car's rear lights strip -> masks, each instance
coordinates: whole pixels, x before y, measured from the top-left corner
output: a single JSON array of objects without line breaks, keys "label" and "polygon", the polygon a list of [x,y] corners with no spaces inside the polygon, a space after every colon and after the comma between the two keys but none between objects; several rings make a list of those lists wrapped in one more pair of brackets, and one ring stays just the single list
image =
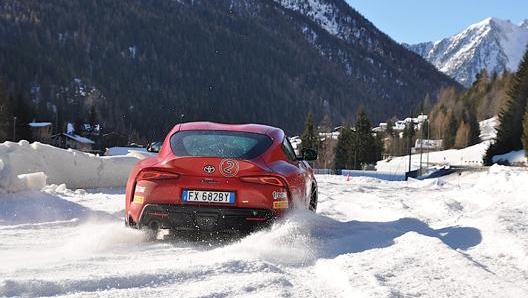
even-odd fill
[{"label": "car's rear lights strip", "polygon": [[164,172],[165,171],[148,170],[144,170],[139,173],[137,177],[137,180],[156,180],[171,179],[175,179],[179,178],[180,175],[176,173]]},{"label": "car's rear lights strip", "polygon": [[283,181],[280,178],[271,176],[254,176],[250,177],[241,177],[240,179],[243,181],[253,183],[264,184],[277,186],[281,187],[285,185]]},{"label": "car's rear lights strip", "polygon": [[265,221],[268,219],[264,217],[247,217],[246,220],[251,221]]},{"label": "car's rear lights strip", "polygon": [[163,212],[149,212],[151,211],[147,212],[148,215],[160,217],[168,217],[169,215],[169,213]]}]

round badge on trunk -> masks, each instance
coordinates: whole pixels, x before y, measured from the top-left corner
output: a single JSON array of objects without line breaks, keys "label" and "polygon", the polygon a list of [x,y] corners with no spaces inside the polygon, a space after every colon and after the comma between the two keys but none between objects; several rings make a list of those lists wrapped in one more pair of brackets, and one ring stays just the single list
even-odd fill
[{"label": "round badge on trunk", "polygon": [[220,164],[220,171],[223,176],[228,177],[232,177],[236,176],[240,168],[238,161],[233,159],[223,159]]},{"label": "round badge on trunk", "polygon": [[211,165],[207,165],[203,168],[204,172],[211,174],[215,172],[215,167]]}]

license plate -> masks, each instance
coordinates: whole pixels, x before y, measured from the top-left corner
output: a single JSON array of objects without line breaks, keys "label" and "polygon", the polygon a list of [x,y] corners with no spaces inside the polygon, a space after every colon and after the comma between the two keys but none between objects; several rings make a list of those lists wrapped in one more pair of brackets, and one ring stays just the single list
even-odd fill
[{"label": "license plate", "polygon": [[199,190],[184,190],[182,196],[182,202],[199,202],[216,203],[220,203],[233,204],[235,201],[235,193],[233,192],[208,191]]}]

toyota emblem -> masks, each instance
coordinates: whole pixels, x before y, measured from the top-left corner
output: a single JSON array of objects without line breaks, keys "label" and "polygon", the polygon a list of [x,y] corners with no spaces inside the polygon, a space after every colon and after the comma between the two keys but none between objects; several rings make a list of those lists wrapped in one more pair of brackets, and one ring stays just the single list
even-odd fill
[{"label": "toyota emblem", "polygon": [[207,165],[203,168],[204,170],[204,172],[211,174],[215,172],[215,167],[211,165]]}]

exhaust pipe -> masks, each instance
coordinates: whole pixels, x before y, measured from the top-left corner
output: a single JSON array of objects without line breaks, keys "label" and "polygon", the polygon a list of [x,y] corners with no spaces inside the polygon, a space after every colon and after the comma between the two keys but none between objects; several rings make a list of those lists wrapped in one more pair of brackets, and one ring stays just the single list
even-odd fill
[{"label": "exhaust pipe", "polygon": [[152,220],[151,222],[150,220],[149,227],[152,231],[156,232],[158,231],[160,226],[158,221],[154,220]]},{"label": "exhaust pipe", "polygon": [[148,241],[153,241],[157,239],[158,234],[160,225],[158,221],[154,220],[153,220],[148,223],[148,225],[142,230],[144,231],[145,239]]}]

